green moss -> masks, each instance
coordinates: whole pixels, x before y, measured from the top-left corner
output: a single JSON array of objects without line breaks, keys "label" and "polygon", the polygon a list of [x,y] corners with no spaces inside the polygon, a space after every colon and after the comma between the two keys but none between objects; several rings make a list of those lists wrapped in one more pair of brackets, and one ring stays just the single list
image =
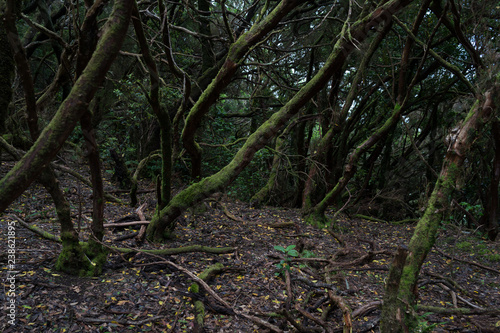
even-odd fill
[{"label": "green moss", "polygon": [[78,241],[76,242],[72,239],[72,235],[62,233],[61,236],[63,247],[56,262],[55,267],[56,270],[72,275],[83,276],[87,276],[87,272],[90,268],[90,260],[86,257],[82,247]]},{"label": "green moss", "polygon": [[195,320],[197,324],[199,327],[203,327],[204,326],[205,308],[203,302],[199,301],[195,301],[194,304],[195,311],[196,315]]},{"label": "green moss", "polygon": [[199,287],[197,283],[192,283],[190,287],[189,286],[189,291],[193,293],[199,293]]},{"label": "green moss", "polygon": [[88,243],[85,244],[83,248],[84,252],[89,259],[90,263],[89,268],[86,273],[86,276],[97,276],[102,274],[102,270],[107,260],[108,253],[109,253],[108,249],[104,247],[99,243],[90,239]]},{"label": "green moss", "polygon": [[464,251],[468,251],[472,249],[472,245],[471,243],[467,241],[462,241],[464,242],[457,243],[456,246],[459,249]]},{"label": "green moss", "polygon": [[327,218],[324,214],[317,212],[312,212],[305,217],[305,222],[311,225],[320,229],[324,228],[328,223],[329,222]]},{"label": "green moss", "polygon": [[492,262],[500,262],[500,254],[490,254],[492,255],[488,255],[487,254],[486,259]]}]

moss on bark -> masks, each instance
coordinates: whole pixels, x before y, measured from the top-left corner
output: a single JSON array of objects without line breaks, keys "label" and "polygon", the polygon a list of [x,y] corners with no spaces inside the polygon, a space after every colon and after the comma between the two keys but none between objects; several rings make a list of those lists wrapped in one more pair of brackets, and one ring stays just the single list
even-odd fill
[{"label": "moss on bark", "polygon": [[106,25],[105,31],[91,59],[82,74],[75,83],[69,95],[63,102],[53,118],[40,135],[31,148],[0,181],[0,211],[5,210],[9,204],[21,194],[50,162],[60,149],[82,115],[87,111],[88,105],[105,76],[117,54],[125,37],[129,22],[132,0],[115,1],[115,5]]},{"label": "moss on bark", "polygon": [[[304,85],[279,111],[275,113],[254,132],[248,138],[245,143],[235,155],[229,164],[212,176],[205,178],[182,191],[171,200],[169,204],[158,213],[148,226],[147,231],[147,238],[153,241],[160,241],[171,235],[175,227],[175,220],[185,209],[199,202],[210,195],[224,188],[231,183],[252,160],[256,152],[265,146],[280,130],[289,120],[295,114],[331,79],[337,68],[343,65],[347,57],[356,47],[353,41],[361,42],[365,40],[367,36],[366,31],[375,26],[390,19],[392,15],[409,3],[405,1],[393,0],[388,2],[368,15],[362,20],[351,25],[337,41],[324,65],[311,80]],[[353,38],[344,38],[348,36]]]},{"label": "moss on bark", "polygon": [[[484,103],[475,103],[466,117],[455,141],[448,150],[439,176],[434,189],[430,197],[424,214],[417,225],[408,247],[409,253],[402,272],[397,298],[383,305],[395,310],[383,311],[382,321],[394,323],[397,313],[404,315],[404,324],[410,331],[416,327],[417,322],[413,309],[416,303],[417,293],[417,283],[420,270],[425,259],[434,244],[439,226],[445,216],[457,181],[466,155],[485,120],[489,118],[495,109],[493,98],[500,91],[500,87],[496,86],[484,94]],[[403,328],[393,331],[396,332],[403,332]]]},{"label": "moss on bark", "polygon": [[63,232],[61,236],[63,247],[56,262],[55,266],[56,270],[72,275],[83,276],[87,276],[87,272],[89,271],[91,265],[89,259],[86,257],[82,247],[79,242],[76,233],[67,232]]}]

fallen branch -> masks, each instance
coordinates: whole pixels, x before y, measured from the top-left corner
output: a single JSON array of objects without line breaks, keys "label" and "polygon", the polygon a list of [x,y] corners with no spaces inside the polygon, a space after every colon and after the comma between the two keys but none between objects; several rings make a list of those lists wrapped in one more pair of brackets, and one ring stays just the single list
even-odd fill
[{"label": "fallen branch", "polygon": [[329,326],[326,322],[321,319],[316,317],[310,313],[303,309],[297,304],[296,303],[295,308],[296,310],[300,312],[303,316],[315,322],[324,328],[326,332],[331,333],[335,332],[334,331],[333,328],[329,327]]},{"label": "fallen branch", "polygon": [[218,203],[221,205],[221,206],[225,215],[229,218],[235,221],[240,222],[244,222],[244,220],[238,217],[237,217],[228,211],[227,207],[221,202]]},{"label": "fallen branch", "polygon": [[60,237],[48,232],[47,232],[40,228],[34,225],[30,224],[27,223],[17,216],[13,214],[9,215],[17,220],[19,224],[35,233],[43,238],[54,241],[59,243],[63,243]]},{"label": "fallen branch", "polygon": [[[196,298],[192,298],[195,314],[194,328],[193,331],[196,332],[204,332],[204,327],[205,307],[203,302],[195,297]],[[224,267],[222,263],[217,263],[210,266],[204,271],[198,277],[203,280],[208,280],[213,275],[218,274],[223,271]],[[199,294],[199,285],[195,282],[189,287],[189,291],[194,294]]]},{"label": "fallen branch", "polygon": [[370,221],[377,222],[385,223],[389,223],[388,221],[373,217],[360,214],[353,215],[355,216],[353,217],[358,218]]},{"label": "fallen branch", "polygon": [[163,316],[156,316],[148,318],[143,320],[137,321],[130,320],[108,319],[92,318],[80,316],[76,315],[76,320],[88,323],[117,323],[123,325],[129,325],[140,326],[150,322],[153,322],[161,319],[165,317]]},{"label": "fallen branch", "polygon": [[420,311],[431,312],[440,314],[453,315],[500,315],[500,309],[490,308],[492,309],[476,308],[471,309],[469,308],[445,308],[433,306],[417,305],[417,310]]},{"label": "fallen branch", "polygon": [[133,238],[137,236],[138,236],[139,232],[132,232],[134,233],[124,235],[116,238],[112,240],[115,242],[121,241]]},{"label": "fallen branch", "polygon": [[343,322],[344,320],[343,332],[352,332],[352,321],[351,312],[352,312],[348,305],[342,297],[338,295],[335,295],[332,290],[328,290],[328,295],[331,301],[339,307],[343,314]]},{"label": "fallen branch", "polygon": [[437,248],[433,248],[442,255],[453,260],[454,260],[466,263],[472,265],[476,266],[483,269],[500,274],[500,271],[490,267],[471,261],[466,260],[464,259],[460,259],[452,256],[445,253],[439,249]]},{"label": "fallen branch", "polygon": [[146,225],[150,224],[150,221],[146,221],[142,220],[143,221],[135,221],[119,223],[109,223],[103,224],[104,229],[105,228],[120,227],[132,226],[139,225]]},{"label": "fallen branch", "polygon": [[[137,236],[137,244],[141,244],[144,243],[146,232],[146,227],[145,225],[141,225],[140,230]],[[141,221],[146,221],[146,219],[143,210],[147,205],[147,203],[143,203],[139,208],[137,208],[136,212],[138,215]]]},{"label": "fallen branch", "polygon": [[280,223],[274,223],[266,225],[267,227],[276,228],[282,228],[297,227],[295,223],[296,222],[282,222]]},{"label": "fallen branch", "polygon": [[[127,253],[142,252],[147,253],[153,255],[168,255],[185,253],[198,252],[203,252],[207,253],[220,254],[231,253],[235,251],[236,249],[232,247],[223,247],[217,248],[198,245],[194,245],[182,247],[174,248],[161,249],[149,250],[142,250],[129,248],[111,247],[105,245],[113,251],[123,253]],[[21,225],[37,234],[43,238],[57,242],[62,243],[60,237],[54,235],[34,225],[30,225],[12,213],[10,216],[14,217]],[[87,242],[80,242],[83,246]]]},{"label": "fallen branch", "polygon": [[[269,329],[274,332],[283,332],[280,328],[262,319],[242,312],[234,309],[223,299],[214,292],[207,283],[194,274],[190,271],[183,267],[161,257],[155,254],[149,253],[149,254],[162,260],[158,263],[163,263],[173,267],[183,272],[200,285],[204,288],[207,293],[208,293],[215,299],[227,308],[233,310],[233,312],[240,316],[250,320],[257,324],[265,327]],[[140,252],[145,252],[144,250]]]},{"label": "fallen branch", "polygon": [[361,317],[366,315],[372,311],[382,306],[383,302],[383,301],[378,300],[380,301],[373,301],[366,304],[356,309],[351,313],[352,319],[354,319],[358,317]]},{"label": "fallen branch", "polygon": [[223,247],[217,248],[198,245],[191,245],[182,247],[161,249],[150,250],[129,248],[109,247],[113,251],[124,253],[131,253],[140,252],[152,255],[160,256],[161,255],[168,255],[185,253],[198,252],[203,252],[207,253],[220,254],[231,253],[235,251],[236,249],[232,247]]}]

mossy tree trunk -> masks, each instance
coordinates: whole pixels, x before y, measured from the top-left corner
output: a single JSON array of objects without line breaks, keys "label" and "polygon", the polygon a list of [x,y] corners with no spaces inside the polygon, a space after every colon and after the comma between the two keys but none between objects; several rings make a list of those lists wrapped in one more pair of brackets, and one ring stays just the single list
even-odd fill
[{"label": "mossy tree trunk", "polygon": [[[301,207],[304,212],[310,212],[312,208],[317,202],[312,201],[318,172],[318,166],[326,163],[329,151],[333,144],[333,140],[334,136],[339,134],[343,128],[347,128],[347,120],[348,112],[359,93],[360,86],[366,70],[374,53],[379,47],[381,43],[392,27],[392,24],[386,24],[373,40],[360,63],[348,94],[342,109],[331,124],[329,129],[321,139],[317,147],[314,159],[316,163],[312,163],[309,169],[302,194]],[[369,98],[375,90],[371,90],[370,94],[367,94],[356,109],[355,114],[364,108]],[[347,141],[347,137],[344,133],[342,142]]]},{"label": "mossy tree trunk", "polygon": [[500,231],[500,227],[498,223],[498,215],[499,197],[498,188],[500,180],[500,121],[496,118],[492,123],[492,138],[493,136],[495,155],[492,164],[491,179],[485,206],[484,213],[479,222],[484,226],[490,240],[494,242]]},{"label": "mossy tree trunk", "polygon": [[[93,203],[91,228],[92,234],[85,249],[87,257],[92,260],[95,265],[89,266],[93,272],[92,275],[97,275],[101,273],[107,257],[107,250],[101,243],[104,237],[104,211],[105,205],[103,179],[101,171],[101,161],[94,128],[93,123],[93,113],[88,109],[83,114],[80,120],[80,123],[87,153],[87,157],[91,176],[92,188],[92,199]],[[103,3],[95,3],[88,10],[80,30],[78,42],[78,50],[76,64],[76,79],[80,76],[90,60],[97,46],[98,32],[97,16],[102,11]],[[93,109],[97,110],[99,107],[94,100]]]},{"label": "mossy tree trunk", "polygon": [[[410,78],[408,72],[408,63],[410,59],[410,52],[414,42],[413,38],[408,37],[404,46],[401,59],[401,68],[399,72],[398,91],[393,110],[391,115],[384,124],[354,150],[349,157],[348,163],[345,165],[342,176],[337,183],[313,209],[307,218],[308,222],[315,224],[325,224],[327,221],[325,215],[326,208],[337,200],[349,182],[356,173],[358,161],[367,151],[386,137],[395,128],[408,101],[411,95],[412,90],[417,81],[421,81],[424,76],[419,76],[421,67],[418,69],[410,83],[408,83]],[[360,69],[365,68],[384,36],[388,33],[389,29],[385,29],[379,34],[379,38],[374,40],[370,48],[370,52],[364,57]],[[426,0],[421,5],[412,27],[413,32],[417,31],[424,17],[431,0]],[[353,100],[348,100],[349,107]],[[348,108],[343,110],[343,113],[347,113]],[[426,53],[424,53],[423,60],[426,56]],[[342,115],[343,120],[346,115]],[[356,77],[357,80],[361,79]]]},{"label": "mossy tree trunk", "polygon": [[355,23],[351,24],[349,28],[345,25],[341,35],[324,65],[309,82],[302,87],[279,111],[275,113],[254,132],[249,137],[230,162],[217,173],[190,186],[171,199],[173,200],[153,218],[147,229],[147,236],[149,240],[160,241],[171,236],[175,226],[175,220],[185,209],[199,202],[213,193],[221,190],[231,183],[251,161],[257,151],[266,145],[290,119],[295,114],[328,82],[337,69],[343,65],[348,55],[356,48],[354,42],[358,43],[365,40],[370,29],[382,23],[387,23],[394,13],[412,1],[400,1],[394,0],[386,3]]},{"label": "mossy tree trunk", "polygon": [[163,209],[170,201],[171,191],[172,159],[172,134],[170,117],[166,108],[160,101],[160,96],[159,89],[160,83],[159,76],[155,60],[151,55],[148,44],[140,18],[140,14],[136,3],[134,3],[132,21],[142,54],[149,71],[150,77],[150,91],[148,100],[160,126],[161,154],[162,158],[161,179],[159,188],[157,208],[159,210]]},{"label": "mossy tree trunk", "polygon": [[56,155],[82,115],[87,109],[89,104],[115,58],[121,46],[126,33],[130,17],[130,11],[133,0],[120,0],[115,2],[113,11],[106,24],[105,31],[99,42],[96,50],[82,74],[78,79],[67,98],[63,101],[50,123],[46,126],[36,141],[30,149],[0,181],[0,212],[5,210],[11,202],[15,200],[37,177]]},{"label": "mossy tree trunk", "polygon": [[[61,226],[61,236],[63,240],[63,249],[61,253],[65,254],[58,259],[56,268],[62,270],[66,270],[66,263],[83,269],[88,268],[88,261],[85,257],[79,243],[79,239],[72,222],[70,205],[62,191],[55,173],[51,166],[47,166],[40,174],[38,179],[48,192],[54,203],[58,220]],[[19,38],[15,22],[14,3],[8,2],[6,13],[6,27],[9,32],[8,39],[15,56],[14,57],[21,80],[25,97],[29,132],[32,140],[34,141],[39,137],[38,116],[34,85],[27,58]],[[15,156],[18,160],[21,156]],[[72,271],[73,267],[68,270]]]},{"label": "mossy tree trunk", "polygon": [[268,203],[272,195],[272,193],[277,184],[278,178],[278,174],[282,158],[280,154],[284,153],[283,148],[285,141],[282,134],[276,138],[275,149],[275,154],[274,154],[270,173],[268,179],[266,183],[259,191],[254,194],[250,200],[252,206],[259,207]]},{"label": "mossy tree trunk", "polygon": [[382,139],[397,123],[400,118],[403,107],[401,105],[397,104],[394,108],[391,115],[381,127],[377,130],[368,138],[356,148],[350,156],[347,164],[345,165],[343,175],[333,189],[327,193],[323,199],[315,206],[313,207],[311,212],[309,212],[307,219],[308,222],[314,225],[321,225],[326,223],[325,211],[330,204],[335,201],[345,188],[350,180],[355,174],[357,170],[357,164],[361,156]]},{"label": "mossy tree trunk", "polygon": [[233,76],[239,68],[243,58],[251,48],[255,45],[275,27],[281,20],[285,16],[293,9],[303,2],[296,0],[282,0],[269,15],[252,26],[249,31],[241,35],[231,46],[225,61],[214,80],[211,82],[191,109],[186,119],[185,125],[182,134],[182,139],[184,147],[191,157],[191,174],[193,179],[201,178],[202,149],[195,140],[195,135],[200,125],[204,115],[208,112],[210,107],[215,103],[223,89],[228,86]]},{"label": "mossy tree trunk", "polygon": [[[20,195],[40,174],[47,175],[46,167],[58,152],[78,121],[84,113],[88,111],[88,106],[120,48],[124,38],[129,23],[132,0],[120,0],[115,2],[115,5],[106,25],[104,34],[98,44],[96,50],[68,96],[63,102],[52,120],[41,133],[31,148],[0,181],[0,211],[4,211],[12,201]],[[63,249],[56,264],[56,268],[71,274],[86,275],[91,275],[95,273],[90,264],[78,242],[78,236],[71,223],[69,204],[67,208],[58,206],[58,215],[61,220],[61,238],[63,242]],[[32,135],[38,131],[33,118],[30,122]],[[57,186],[56,181],[52,185]],[[63,215],[69,217],[63,219]]]},{"label": "mossy tree trunk", "polygon": [[397,296],[385,303],[383,307],[389,307],[392,311],[383,311],[382,323],[383,333],[395,333],[404,332],[415,327],[416,321],[413,308],[416,304],[417,294],[417,283],[420,269],[427,255],[434,244],[440,223],[446,216],[451,198],[455,188],[464,161],[467,153],[485,122],[491,118],[499,101],[500,86],[496,86],[484,94],[484,99],[476,102],[469,112],[460,129],[454,142],[447,151],[440,174],[429,200],[424,214],[417,225],[408,247],[408,255],[399,281],[391,282],[399,285]]},{"label": "mossy tree trunk", "polygon": [[0,3],[0,44],[5,46],[0,48],[0,135],[4,134],[5,131],[6,121],[10,113],[12,97],[12,84],[15,73],[15,67],[12,52],[10,47],[4,47],[9,44],[7,36],[6,23],[4,20],[5,1],[1,0]]}]

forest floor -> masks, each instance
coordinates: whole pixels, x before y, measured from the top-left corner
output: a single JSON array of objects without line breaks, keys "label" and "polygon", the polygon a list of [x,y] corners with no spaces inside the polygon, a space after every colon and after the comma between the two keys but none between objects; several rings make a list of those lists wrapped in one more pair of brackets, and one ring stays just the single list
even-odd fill
[{"label": "forest floor", "polygon": [[[40,237],[18,223],[19,219],[59,235],[52,202],[42,187],[34,183],[0,218],[1,244],[7,244],[8,224],[15,220],[16,261],[15,266],[16,326],[9,325],[5,306],[0,315],[0,331],[5,332],[191,332],[196,330],[194,301],[201,300],[205,307],[204,328],[206,332],[269,332],[269,328],[260,325],[257,318],[285,331],[324,332],[343,332],[343,316],[337,302],[343,302],[352,310],[353,332],[379,332],[380,308],[388,267],[398,246],[408,243],[416,224],[402,225],[343,217],[338,222],[337,239],[326,231],[305,224],[298,210],[267,207],[255,210],[244,203],[215,197],[182,215],[176,230],[176,238],[165,244],[143,244],[142,249],[156,249],[195,245],[211,247],[234,247],[234,251],[226,254],[197,252],[163,256],[168,260],[197,275],[216,263],[224,267],[206,281],[209,286],[230,308],[223,305],[202,289],[195,295],[190,288],[192,280],[187,274],[155,257],[142,253],[122,255],[111,253],[102,275],[93,279],[69,276],[54,270],[54,264],[61,249],[60,244]],[[419,286],[419,305],[440,307],[441,314],[424,309],[418,312],[422,332],[500,332],[500,244],[486,241],[473,231],[461,226],[446,224],[440,229],[436,244],[423,266]],[[63,174],[60,181],[71,201],[75,221],[81,220],[81,238],[87,238],[91,208],[90,189]],[[122,235],[137,231],[139,227],[119,230],[108,229],[104,242],[109,246],[136,247],[136,240],[113,241]],[[134,221],[134,209],[126,205],[106,203],[106,221],[113,222],[127,215]],[[1,256],[4,291],[0,296],[0,300],[6,306],[9,284],[5,282],[8,270],[7,257],[4,251]],[[303,259],[288,257],[273,247],[296,245]],[[146,218],[151,218],[154,207],[154,193],[141,194],[140,201],[150,203],[145,210]],[[461,315],[453,311],[454,307],[471,309],[476,315]],[[292,266],[289,272],[279,268],[281,259]],[[141,188],[154,188],[153,184],[144,183]],[[106,181],[106,187],[109,191],[114,185]],[[286,274],[290,277],[288,287],[285,281]],[[329,272],[329,281],[325,280],[325,271]]]}]

